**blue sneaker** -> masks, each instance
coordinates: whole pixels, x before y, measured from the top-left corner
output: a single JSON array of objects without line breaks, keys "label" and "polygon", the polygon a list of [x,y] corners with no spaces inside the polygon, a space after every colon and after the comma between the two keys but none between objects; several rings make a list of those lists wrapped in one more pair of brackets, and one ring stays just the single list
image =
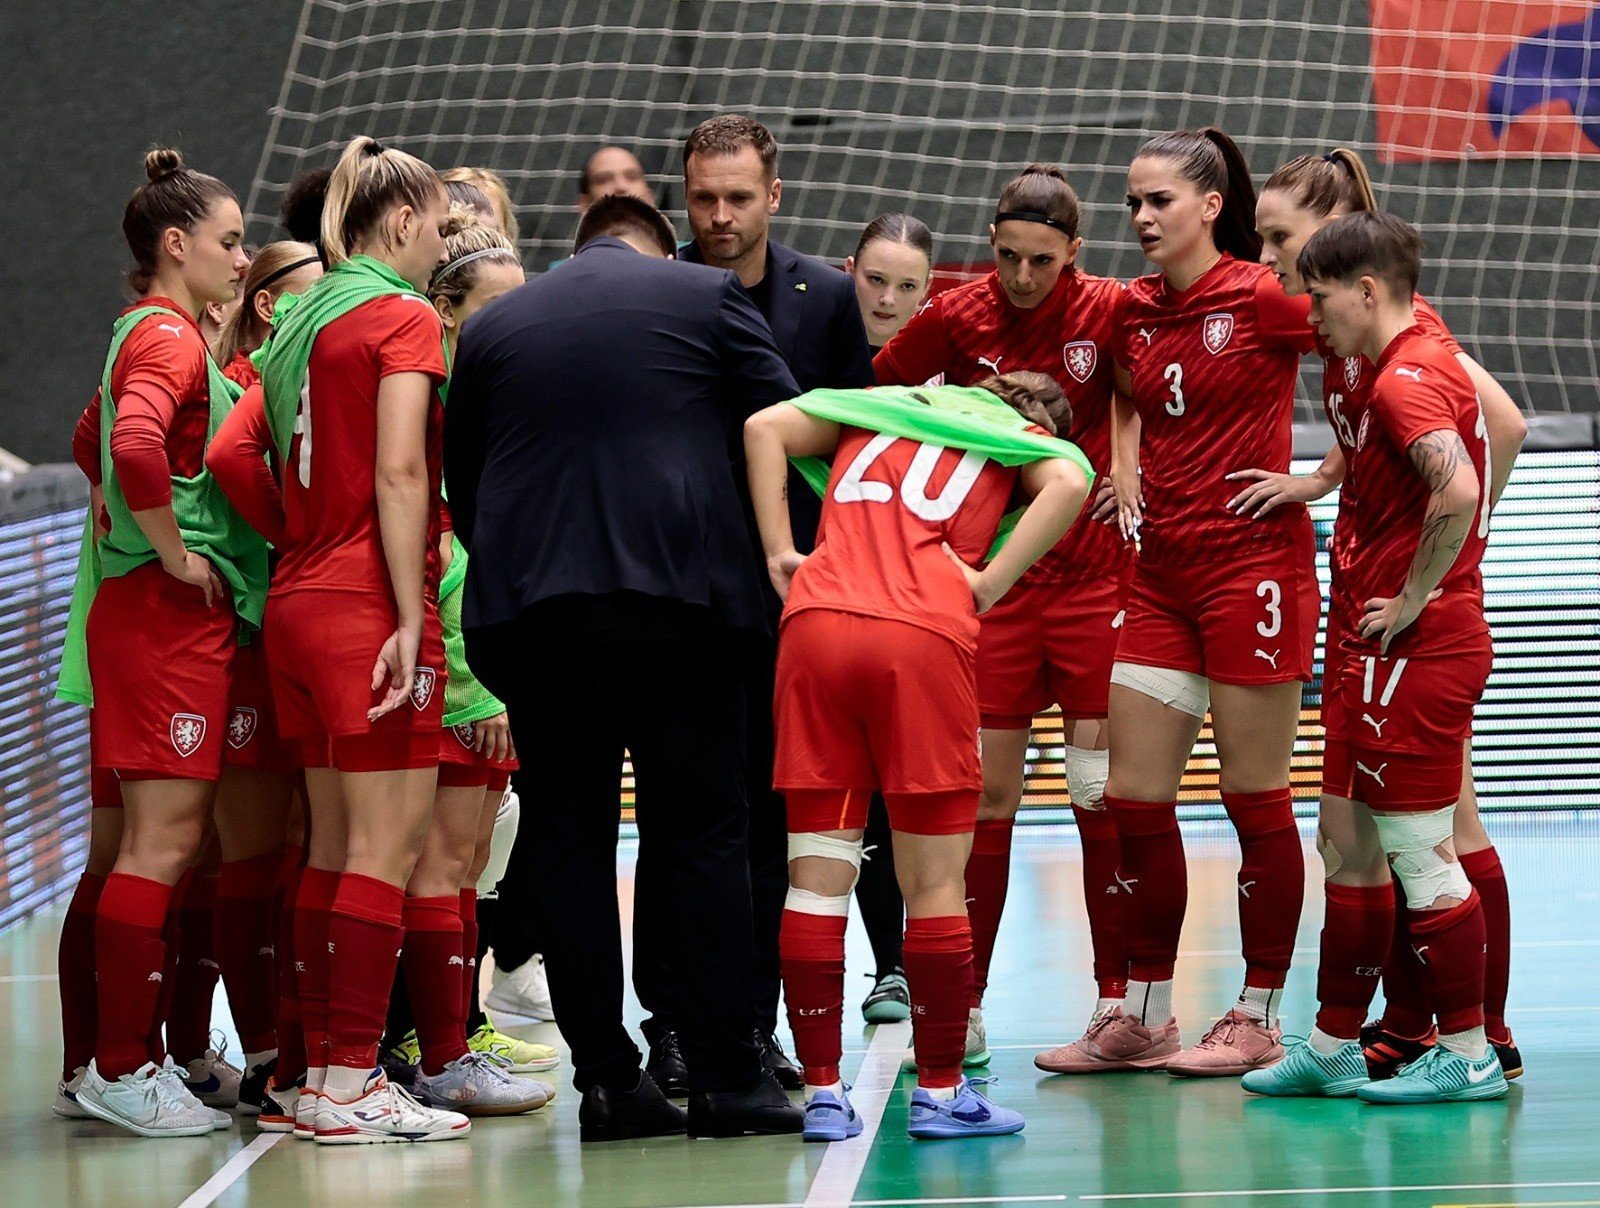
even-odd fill
[{"label": "blue sneaker", "polygon": [[864,1124],[851,1105],[846,1092],[836,1096],[830,1091],[819,1091],[804,1104],[803,1142],[829,1142],[842,1141],[859,1135],[863,1132]]},{"label": "blue sneaker", "polygon": [[1307,1040],[1296,1038],[1289,1044],[1285,1057],[1271,1066],[1249,1071],[1242,1076],[1241,1085],[1245,1091],[1260,1095],[1279,1097],[1351,1097],[1370,1080],[1360,1041],[1345,1042],[1332,1054],[1324,1055],[1313,1048]]},{"label": "blue sneaker", "polygon": [[964,1079],[958,1087],[955,1099],[948,1101],[936,1101],[921,1086],[914,1090],[910,1107],[909,1135],[916,1139],[948,1139],[1015,1134],[1023,1130],[1026,1122],[1020,1113],[994,1104],[977,1090],[977,1085],[988,1083],[993,1079]]},{"label": "blue sneaker", "polygon": [[1364,1102],[1381,1105],[1405,1105],[1495,1099],[1507,1094],[1508,1086],[1499,1059],[1493,1046],[1489,1046],[1484,1057],[1475,1061],[1446,1049],[1441,1043],[1388,1080],[1368,1083],[1356,1092]]}]

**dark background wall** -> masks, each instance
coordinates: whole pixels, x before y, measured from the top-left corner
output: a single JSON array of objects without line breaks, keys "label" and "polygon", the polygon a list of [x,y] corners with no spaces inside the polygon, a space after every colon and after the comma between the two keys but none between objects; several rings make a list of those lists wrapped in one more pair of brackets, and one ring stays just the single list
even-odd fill
[{"label": "dark background wall", "polygon": [[0,373],[8,386],[0,395],[0,445],[34,463],[69,459],[71,426],[98,382],[111,322],[127,296],[122,274],[130,262],[119,230],[123,205],[143,177],[142,154],[158,142],[178,146],[192,165],[222,177],[245,200],[266,137],[269,109],[277,98],[301,6],[294,0],[188,4],[142,0],[18,0],[0,5],[0,78],[6,79],[9,117],[0,146],[0,207],[11,217],[0,245]]}]

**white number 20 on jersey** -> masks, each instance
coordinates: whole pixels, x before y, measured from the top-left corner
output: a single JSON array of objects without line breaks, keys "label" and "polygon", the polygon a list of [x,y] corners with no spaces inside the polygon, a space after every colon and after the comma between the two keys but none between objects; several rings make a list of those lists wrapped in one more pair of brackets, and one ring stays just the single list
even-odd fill
[{"label": "white number 20 on jersey", "polygon": [[[927,491],[935,467],[944,448],[936,445],[920,444],[897,493],[905,506],[920,519],[935,523],[949,519],[959,510],[979,476],[987,459],[972,452],[966,452],[937,496],[929,498]],[[891,484],[866,479],[867,471],[899,437],[880,433],[871,439],[854,458],[834,488],[833,497],[837,503],[888,503],[897,494]]]}]

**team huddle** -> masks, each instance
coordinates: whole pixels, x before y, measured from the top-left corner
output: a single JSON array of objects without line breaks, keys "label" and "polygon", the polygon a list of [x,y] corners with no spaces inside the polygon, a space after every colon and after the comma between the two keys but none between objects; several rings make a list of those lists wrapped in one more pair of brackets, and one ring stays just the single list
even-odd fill
[{"label": "team huddle", "polygon": [[[1362,161],[1348,149],[1288,160],[1258,190],[1233,140],[1212,128],[1152,138],[1128,168],[1129,220],[1154,273],[1125,284],[1081,271],[1080,203],[1060,168],[1032,164],[1003,187],[989,228],[994,271],[931,297],[932,235],[908,214],[875,218],[845,266],[854,281],[876,387],[817,390],[744,416],[739,468],[756,549],[781,605],[770,782],[785,798],[790,878],[776,943],[805,1106],[770,1129],[828,1142],[862,1133],[840,1072],[846,923],[872,828],[891,834],[898,960],[880,969],[867,1019],[911,1019],[915,1076],[908,1131],[923,1140],[1018,1133],[1025,1120],[980,1090],[989,1056],[982,1005],[1003,908],[1032,720],[1059,705],[1093,951],[1094,1010],[1084,1035],[1035,1057],[1053,1075],[1145,1070],[1239,1079],[1252,1094],[1427,1103],[1499,1097],[1522,1064],[1505,1021],[1510,911],[1499,861],[1478,820],[1466,750],[1492,659],[1480,568],[1490,519],[1526,429],[1516,406],[1417,293],[1423,245],[1411,226],[1379,210]],[[513,220],[485,173],[448,171],[360,137],[331,170],[315,242],[279,241],[246,258],[240,208],[226,185],[156,151],[124,218],[139,299],[123,313],[73,449],[93,488],[63,690],[92,708],[92,856],[62,931],[65,1051],[55,1110],[154,1136],[197,1136],[231,1123],[221,1104],[321,1145],[466,1136],[473,1116],[536,1112],[556,1091],[524,1074],[556,1065],[554,1052],[500,1035],[477,1008],[478,904],[504,873],[514,717],[475,678],[462,642],[461,601],[470,552],[453,534],[442,465],[449,374],[464,323],[523,282]],[[1188,877],[1176,812],[1179,783],[1208,714],[1220,761],[1222,803],[1240,841],[1241,992],[1220,1020],[1186,1046],[1172,1004]],[[1314,1027],[1287,1044],[1277,1015],[1303,906],[1304,855],[1292,811],[1289,769],[1322,606],[1308,502],[1339,488],[1323,681],[1324,767],[1318,838],[1326,891]],[[1291,420],[1301,358],[1317,353],[1334,447],[1314,474],[1290,475]],[[241,1071],[203,1044],[210,989],[175,1013],[185,975],[220,965],[246,1057]],[[393,998],[408,1004],[418,1061],[409,1090],[378,1061]],[[769,134],[748,119],[722,119],[765,188],[779,196]],[[603,233],[658,256],[654,209],[630,201]],[[215,960],[193,960],[190,935],[202,892],[215,895]],[[822,500],[814,542],[791,498],[792,467]],[[1384,1016],[1366,1022],[1380,980]]]}]

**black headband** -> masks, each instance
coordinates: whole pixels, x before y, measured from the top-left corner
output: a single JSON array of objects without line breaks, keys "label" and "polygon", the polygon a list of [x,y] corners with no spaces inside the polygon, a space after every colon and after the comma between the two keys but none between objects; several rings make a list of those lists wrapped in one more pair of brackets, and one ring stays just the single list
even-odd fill
[{"label": "black headband", "polygon": [[271,274],[250,291],[251,296],[268,288],[275,282],[302,267],[321,263],[320,257],[313,255],[293,262],[279,269]]},{"label": "black headband", "polygon": [[1342,167],[1345,166],[1342,158],[1336,151],[1327,153],[1322,157],[1325,162],[1332,164],[1337,164]]},{"label": "black headband", "polygon": [[1070,238],[1076,237],[1076,232],[1072,230],[1064,223],[1045,215],[1029,211],[1006,211],[996,213],[991,222],[996,226],[1005,221],[1023,221],[1047,225],[1065,234]]}]

